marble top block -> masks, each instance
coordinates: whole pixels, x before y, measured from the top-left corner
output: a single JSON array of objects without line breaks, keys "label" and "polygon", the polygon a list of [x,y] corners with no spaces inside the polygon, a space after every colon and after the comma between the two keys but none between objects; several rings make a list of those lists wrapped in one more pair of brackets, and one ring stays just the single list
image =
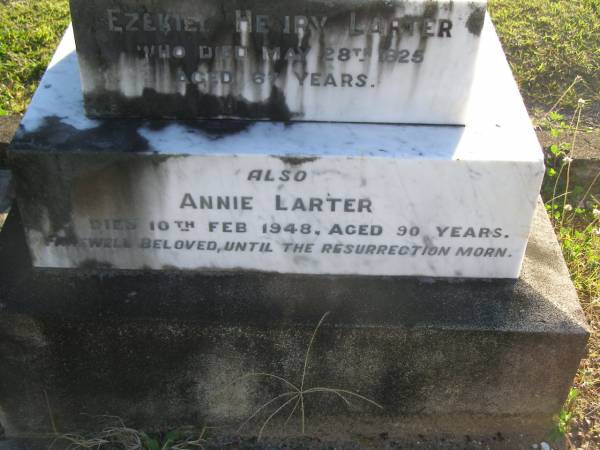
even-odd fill
[{"label": "marble top block", "polygon": [[226,118],[290,121],[314,121],[464,125],[486,9],[486,0],[324,0],[70,0],[87,116],[95,117],[123,117],[179,119]]}]

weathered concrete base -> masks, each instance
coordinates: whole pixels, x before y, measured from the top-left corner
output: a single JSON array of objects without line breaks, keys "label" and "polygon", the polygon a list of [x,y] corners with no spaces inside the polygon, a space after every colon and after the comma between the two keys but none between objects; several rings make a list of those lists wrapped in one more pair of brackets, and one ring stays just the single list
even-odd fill
[{"label": "weathered concrete base", "polygon": [[[8,436],[51,430],[51,415],[60,431],[94,428],[96,414],[120,415],[128,425],[149,429],[166,429],[183,424],[203,424],[220,427],[217,433],[230,434],[261,405],[292,388],[273,378],[247,376],[256,372],[276,374],[299,386],[307,347],[316,323],[327,310],[331,313],[316,336],[309,361],[304,388],[327,387],[357,392],[383,405],[383,411],[351,397],[350,410],[338,396],[324,392],[306,394],[307,433],[325,438],[373,442],[380,437],[404,439],[418,434],[451,436],[462,442],[468,436],[527,435],[534,439],[544,438],[568,391],[588,339],[588,329],[548,219],[541,208],[537,212],[522,277],[518,281],[500,280],[493,281],[421,280],[411,278],[306,276],[248,273],[226,274],[195,274],[175,272],[31,270],[17,211],[12,213],[0,237],[0,421]],[[293,408],[292,401],[265,431],[265,435],[299,434],[299,408],[285,429],[282,424]],[[241,433],[254,436],[265,420],[288,396],[271,405]]]},{"label": "weathered concrete base", "polygon": [[[571,190],[575,187],[583,189],[583,193],[588,193],[587,200],[591,200],[592,196],[600,197],[600,129],[595,129],[588,133],[578,133],[576,140],[576,145],[574,151],[571,155],[574,158],[571,164],[570,181]],[[549,147],[556,142],[556,138],[552,137],[549,131],[538,131],[537,135],[545,150],[549,154]],[[566,142],[572,142],[573,138],[572,134],[568,133],[562,139]]]},{"label": "weathered concrete base", "polygon": [[4,170],[0,168],[0,231],[1,231],[12,206],[14,195],[11,172],[8,170]]},{"label": "weathered concrete base", "polygon": [[0,119],[0,229],[1,231],[12,204],[14,195],[11,172],[6,167],[6,153],[8,146],[12,139],[16,131],[21,120],[21,116],[1,116]]}]

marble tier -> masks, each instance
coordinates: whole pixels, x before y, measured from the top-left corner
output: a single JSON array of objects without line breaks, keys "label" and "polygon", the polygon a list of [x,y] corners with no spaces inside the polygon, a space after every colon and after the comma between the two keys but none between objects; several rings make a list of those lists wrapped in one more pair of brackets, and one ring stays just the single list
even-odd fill
[{"label": "marble tier", "polygon": [[178,119],[221,118],[291,121],[317,121],[387,123],[464,124],[469,101],[486,9],[486,0],[326,0],[203,0],[197,3],[186,0],[70,0],[82,78],[86,112],[93,117],[129,117]]},{"label": "marble tier", "polygon": [[466,126],[419,126],[376,124],[249,122],[245,121],[173,121],[90,119],[85,115],[73,35],[69,29],[59,47],[22,122],[10,152],[17,195],[35,267],[108,267],[124,269],[179,269],[209,271],[243,270],[303,274],[424,276],[429,277],[518,278],[544,171],[543,155],[517,87],[491,22],[486,20]]}]

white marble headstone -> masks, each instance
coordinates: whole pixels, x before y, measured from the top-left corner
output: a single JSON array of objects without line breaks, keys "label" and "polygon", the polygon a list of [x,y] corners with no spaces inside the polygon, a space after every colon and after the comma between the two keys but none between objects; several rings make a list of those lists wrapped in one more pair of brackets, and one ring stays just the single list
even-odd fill
[{"label": "white marble headstone", "polygon": [[[78,83],[77,61],[71,32],[66,35],[29,108],[13,146],[20,205],[35,266],[44,267],[85,267],[97,265],[128,269],[248,270],[311,274],[413,275],[419,276],[516,278],[519,274],[544,169],[542,152],[494,30],[488,21],[482,35],[482,48],[476,65],[473,98],[465,127],[357,124],[240,122],[238,128],[216,129],[205,124],[89,120],[85,115]],[[31,176],[34,158],[51,168],[46,181]]]},{"label": "white marble headstone", "polygon": [[486,9],[486,0],[329,0],[325,1],[305,0],[70,0],[87,113],[93,117],[194,118],[236,118],[290,121],[319,121],[377,123],[464,124]]}]

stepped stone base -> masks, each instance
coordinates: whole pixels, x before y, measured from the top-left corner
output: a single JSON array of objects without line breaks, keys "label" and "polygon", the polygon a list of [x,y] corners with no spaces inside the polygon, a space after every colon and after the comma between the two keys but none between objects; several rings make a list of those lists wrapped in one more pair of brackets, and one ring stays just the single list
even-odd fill
[{"label": "stepped stone base", "polygon": [[[312,346],[304,388],[327,387],[356,392],[383,405],[382,410],[354,397],[349,410],[338,396],[324,392],[307,394],[305,403],[307,434],[325,439],[357,440],[381,449],[381,438],[401,441],[417,435],[442,436],[464,443],[466,437],[484,436],[501,447],[507,435],[544,439],[551,426],[552,416],[560,410],[585,349],[589,331],[551,226],[542,208],[538,209],[520,280],[443,280],[384,277],[299,276],[251,273],[212,274],[95,270],[31,270],[17,207],[13,209],[0,238],[0,421],[8,438],[51,430],[51,415],[60,431],[95,428],[98,414],[119,415],[129,426],[165,430],[184,423],[218,426],[218,433],[231,434],[255,409],[291,388],[274,378],[242,377],[258,372],[276,374],[299,386],[307,347],[317,321],[330,311]],[[265,431],[265,436],[298,435],[300,422],[298,410],[284,429],[282,423],[292,410],[292,401]],[[254,437],[263,422],[287,397],[271,405],[241,432]]]}]

